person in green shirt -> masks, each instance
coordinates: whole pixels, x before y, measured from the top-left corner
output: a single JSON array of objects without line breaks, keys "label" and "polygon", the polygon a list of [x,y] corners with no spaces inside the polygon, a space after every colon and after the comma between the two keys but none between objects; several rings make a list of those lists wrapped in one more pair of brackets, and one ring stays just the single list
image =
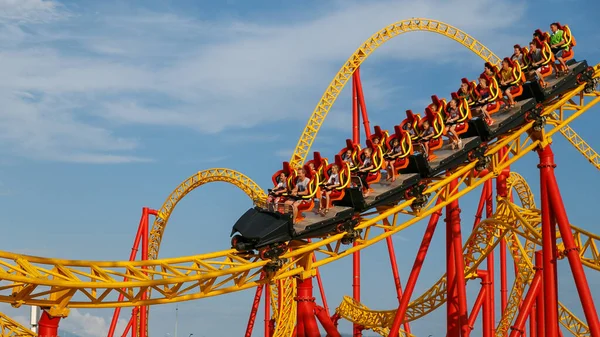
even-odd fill
[{"label": "person in green shirt", "polygon": [[566,75],[568,72],[568,68],[565,63],[562,57],[563,53],[569,50],[569,47],[566,43],[564,36],[564,31],[560,29],[558,23],[552,23],[550,26],[552,33],[550,37],[550,47],[554,55],[556,60],[558,60],[559,64],[555,64],[553,65],[557,78],[561,72]]}]

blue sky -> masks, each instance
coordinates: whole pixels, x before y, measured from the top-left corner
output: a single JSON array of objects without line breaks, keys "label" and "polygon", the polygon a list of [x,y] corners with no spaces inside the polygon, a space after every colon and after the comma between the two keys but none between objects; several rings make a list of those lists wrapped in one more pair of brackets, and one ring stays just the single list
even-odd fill
[{"label": "blue sky", "polygon": [[[272,174],[290,155],[305,124],[325,88],[346,59],[371,34],[390,23],[415,16],[435,18],[464,29],[501,56],[511,55],[513,43],[526,43],[536,27],[546,30],[552,20],[570,24],[577,41],[576,58],[598,63],[597,18],[598,4],[592,1],[580,2],[587,10],[570,10],[566,1],[523,2],[473,1],[258,1],[113,1],[0,0],[0,193],[5,231],[2,250],[63,258],[115,260],[127,259],[142,207],[159,208],[172,189],[194,172],[212,167],[227,167],[241,171],[266,188]],[[452,41],[427,33],[410,33],[386,44],[365,62],[361,72],[370,120],[389,129],[403,119],[405,109],[422,110],[431,93],[444,97],[458,88],[460,77],[473,77],[483,69],[481,60]],[[161,257],[197,254],[228,248],[230,226],[251,204],[242,192],[226,184],[211,184],[191,194],[180,203],[170,221],[161,250]],[[179,304],[179,333],[210,337],[241,335],[245,328],[253,292],[247,292]],[[554,145],[558,167],[556,172],[572,223],[593,231],[596,227],[595,198],[584,198],[583,187],[600,188],[596,170],[559,136]],[[369,248],[363,255],[363,300],[371,308],[388,309],[397,305],[385,244]],[[330,157],[344,146],[344,139],[350,137],[350,97],[346,88],[329,115],[313,148]],[[111,310],[75,310],[62,326],[85,337],[104,336]],[[322,269],[330,306],[335,307],[344,295],[351,294],[351,258]],[[403,282],[407,279],[424,226],[415,225],[394,238]],[[439,278],[443,259],[443,229],[439,229],[414,296],[420,294]],[[175,304],[152,308],[151,333],[155,336],[173,335]],[[600,139],[594,128],[600,108],[595,108],[571,125],[594,147],[600,149]],[[441,336],[445,325],[443,309],[412,325],[415,334]],[[532,153],[513,167],[537,190],[539,181],[536,155]],[[576,312],[581,312],[571,278],[560,276],[561,300]],[[471,227],[479,192],[461,200],[465,230]],[[21,320],[26,313],[0,304],[0,310]],[[600,277],[588,271],[592,288],[600,289]],[[475,299],[478,282],[469,285],[469,304]],[[349,324],[342,323],[341,329],[349,332]],[[561,272],[568,266],[561,261]]]}]

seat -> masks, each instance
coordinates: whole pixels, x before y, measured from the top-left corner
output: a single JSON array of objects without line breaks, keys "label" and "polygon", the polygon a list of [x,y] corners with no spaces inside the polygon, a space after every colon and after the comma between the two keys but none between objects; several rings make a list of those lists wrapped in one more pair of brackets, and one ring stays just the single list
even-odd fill
[{"label": "seat", "polygon": [[[472,117],[470,107],[465,98],[460,98],[456,92],[452,92],[451,95],[452,99],[457,100],[458,102],[459,119],[457,121],[455,132],[458,135],[465,133],[468,129],[469,125],[469,121]],[[445,114],[446,118],[450,117],[446,109]]]},{"label": "seat", "polygon": [[318,178],[317,185],[324,179],[324,170],[328,165],[328,159],[326,158],[321,157],[320,152],[314,152],[313,155],[313,159],[312,159],[305,163],[310,166],[311,162],[314,166],[315,172],[317,173],[316,178]]},{"label": "seat", "polygon": [[548,32],[544,32],[540,30],[542,29],[536,29],[533,34],[533,39],[537,38],[542,42],[548,42],[550,39],[550,35]]},{"label": "seat", "polygon": [[467,105],[471,106],[475,104],[478,97],[477,98],[477,93],[476,89],[478,84],[474,81],[470,81],[466,78],[461,78],[461,82],[466,84],[468,85],[468,89],[470,101]]},{"label": "seat", "polygon": [[551,65],[555,60],[552,52],[548,42],[540,40],[537,36],[534,40],[537,48],[541,50],[542,58],[543,62],[541,63],[540,72],[543,78],[552,75],[553,71],[553,67]]},{"label": "seat", "polygon": [[383,154],[381,146],[376,146],[369,140],[366,141],[367,145],[365,149],[362,149],[358,157],[361,166],[366,158],[364,152],[366,148],[372,148],[372,161],[374,165],[373,169],[370,170],[368,175],[366,179],[369,184],[376,183],[380,181],[381,175],[380,171],[382,168],[384,159],[383,158]]},{"label": "seat", "polygon": [[[285,173],[287,177],[287,187],[292,186],[292,184],[295,180],[296,176],[296,172],[291,166],[288,162],[283,162],[283,166],[281,170],[279,170],[273,174],[272,178],[273,186],[277,186],[279,182],[280,177],[279,177],[281,173]],[[284,196],[288,196],[287,191],[286,193],[282,194]]]},{"label": "seat", "polygon": [[350,169],[353,173],[358,168],[359,164],[358,154],[360,153],[361,149],[360,145],[358,144],[353,143],[352,140],[348,139],[346,141],[346,147],[342,149],[338,152],[338,155],[343,159],[344,155],[346,151],[351,149],[352,153],[351,157],[353,165]]},{"label": "seat", "polygon": [[445,128],[443,119],[443,115],[435,112],[428,107],[426,110],[426,115],[421,121],[420,129],[422,127],[422,123],[427,119],[434,130],[434,134],[428,142],[429,146],[428,160],[431,161],[436,157],[433,152],[434,151],[441,148],[443,144],[443,140],[442,137],[444,133]]},{"label": "seat", "polygon": [[487,102],[485,106],[486,111],[490,115],[499,111],[500,103],[499,105],[498,99],[500,94],[500,90],[497,81],[495,77],[491,77],[483,73],[479,77],[485,79],[488,84],[489,96],[486,101]]},{"label": "seat", "polygon": [[[523,61],[524,65],[521,68],[521,69],[524,74],[528,72],[530,68],[531,64],[531,59],[529,50],[527,47],[523,47],[522,46],[521,51],[523,55]],[[530,79],[526,78],[525,78],[526,81]]]},{"label": "seat", "polygon": [[368,138],[373,142],[376,137],[380,139],[379,146],[382,147],[383,154],[390,150],[387,147],[386,140],[389,136],[389,132],[386,130],[382,130],[380,126],[374,126],[374,133]]},{"label": "seat", "polygon": [[562,55],[562,59],[566,62],[568,60],[572,59],[574,55],[573,48],[574,47],[576,46],[576,42],[572,34],[568,25],[561,25],[561,24],[557,22],[558,28],[558,29],[563,30],[563,37],[565,41],[565,44],[569,47],[569,51],[564,51]]},{"label": "seat", "polygon": [[519,63],[514,61],[507,57],[503,60],[505,60],[513,70],[512,73],[513,81],[508,84],[513,87],[510,92],[514,99],[522,95],[523,91],[523,85],[525,81],[525,77],[523,73]]},{"label": "seat", "polygon": [[345,190],[349,187],[351,180],[351,173],[349,165],[343,161],[340,155],[336,155],[334,163],[330,164],[324,169],[325,181],[329,179],[331,172],[332,167],[334,164],[338,166],[338,173],[340,185],[332,190],[329,198],[330,205],[326,205],[327,208],[329,208],[332,202],[343,199],[345,195]]},{"label": "seat", "polygon": [[437,95],[432,95],[431,97],[432,103],[427,107],[430,107],[433,111],[433,105],[436,105],[438,108],[434,112],[442,114],[446,109],[446,107],[447,103],[445,99],[439,99]]},{"label": "seat", "polygon": [[[415,115],[412,111],[413,110],[406,110],[406,115],[407,117],[401,122],[400,127],[404,130],[410,135],[411,141],[415,141],[419,136],[420,132],[419,128],[421,119],[421,116],[418,114]],[[407,128],[410,126],[414,131],[414,133],[409,133]]]},{"label": "seat", "polygon": [[394,167],[398,174],[398,171],[407,167],[408,167],[410,157],[414,152],[410,135],[399,125],[395,125],[394,128],[395,133],[389,136],[387,142],[386,142],[391,149],[391,144],[394,139],[398,139],[400,145],[402,149],[401,154],[395,159],[394,163]]},{"label": "seat", "polygon": [[[316,195],[319,188],[315,175],[309,169],[309,165],[303,165],[306,172],[306,177],[310,179],[307,188],[309,193],[306,195],[300,197],[300,203],[298,206],[298,212],[295,221],[301,221],[302,219],[301,212],[307,212],[311,211],[314,207],[314,199]],[[295,179],[292,188],[295,187]]]},{"label": "seat", "polygon": [[[489,62],[485,62],[485,67],[492,69],[493,75],[496,80],[498,80],[500,77],[500,70],[497,65],[495,65]],[[487,75],[484,70],[483,74]]]}]

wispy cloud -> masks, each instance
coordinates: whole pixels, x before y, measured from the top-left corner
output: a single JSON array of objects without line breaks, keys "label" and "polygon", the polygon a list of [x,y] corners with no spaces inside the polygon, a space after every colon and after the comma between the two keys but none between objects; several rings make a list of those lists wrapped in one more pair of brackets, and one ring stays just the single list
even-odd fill
[{"label": "wispy cloud", "polygon": [[[144,142],[143,125],[188,128],[204,133],[217,133],[225,130],[251,128],[257,125],[288,119],[303,120],[313,108],[318,96],[343,62],[361,42],[381,27],[398,19],[409,4],[413,15],[436,17],[452,22],[458,17],[470,17],[460,25],[467,31],[476,31],[479,38],[493,37],[496,44],[503,36],[502,29],[520,20],[523,6],[490,1],[410,2],[405,1],[351,2],[339,7],[329,6],[321,15],[293,23],[262,23],[239,21],[204,21],[171,13],[103,14],[93,17],[69,16],[69,31],[52,24],[50,18],[67,17],[68,13],[55,1],[27,0],[0,0],[7,12],[1,22],[0,39],[13,39],[12,47],[0,52],[1,90],[0,134],[4,144],[0,151],[14,155],[71,162],[116,163],[148,161],[135,153]],[[461,49],[451,41],[443,42],[422,34],[410,34],[380,50],[372,62],[394,59],[434,59]],[[370,94],[385,106],[387,96],[402,89],[372,79],[364,82]],[[485,15],[490,12],[503,12],[509,8],[512,16],[501,18]],[[51,23],[32,26],[27,24],[34,21]]]}]

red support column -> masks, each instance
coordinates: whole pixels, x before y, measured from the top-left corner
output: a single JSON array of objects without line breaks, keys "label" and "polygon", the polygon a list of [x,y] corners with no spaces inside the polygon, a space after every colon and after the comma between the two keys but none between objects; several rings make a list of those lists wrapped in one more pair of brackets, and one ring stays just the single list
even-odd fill
[{"label": "red support column", "polygon": [[[142,245],[142,253],[141,260],[146,261],[148,257],[148,240],[149,236],[148,219],[149,208],[143,207],[143,214],[147,214],[146,215],[143,220]],[[148,306],[140,306],[140,312],[139,337],[146,337],[147,333],[147,320]],[[141,300],[147,300],[148,295],[147,290],[142,293]],[[142,266],[143,273],[147,276],[147,266]]]},{"label": "red support column", "polygon": [[251,311],[247,325],[247,328],[244,336],[247,337],[251,337],[252,335],[253,329],[255,322],[256,316],[259,308],[260,302],[261,296],[262,298],[263,289],[264,285],[260,285],[258,286],[257,286],[255,295]]},{"label": "red support column", "polygon": [[38,325],[38,337],[58,337],[58,330],[59,324],[61,317],[53,317],[49,315],[47,311],[42,310],[41,316]]},{"label": "red support column", "polygon": [[[541,160],[543,158],[547,167],[541,169],[546,170],[545,179],[546,191],[553,214],[556,218],[565,249],[564,253],[568,260],[572,272],[583,309],[589,328],[590,333],[592,337],[600,337],[600,324],[589,286],[574,239],[571,228],[557,182],[554,173],[554,160],[551,148],[549,146],[539,151]],[[548,220],[552,224],[552,217]]]},{"label": "red support column", "polygon": [[[360,251],[353,252],[353,298],[360,303]],[[354,322],[353,327],[353,337],[362,337],[362,327]],[[357,246],[356,240],[353,244],[353,246]]]},{"label": "red support column", "polygon": [[[407,283],[405,291],[402,297],[390,331],[389,336],[398,336],[401,325],[404,321],[409,302],[413,292],[426,256],[440,216],[441,216],[441,209],[431,215],[429,222],[424,235],[418,252],[410,274]],[[435,204],[439,204],[442,200],[440,197]]]},{"label": "red support column", "polygon": [[354,80],[356,83],[358,101],[359,107],[361,111],[363,119],[364,128],[366,137],[368,138],[371,136],[370,125],[368,114],[365,101],[364,96],[362,85],[360,78],[360,67],[358,67],[353,75]]},{"label": "red support column", "polygon": [[534,302],[529,314],[529,321],[530,325],[529,330],[530,337],[538,337],[536,327],[536,312],[537,302],[538,301]]},{"label": "red support column", "polygon": [[537,150],[540,160],[539,166],[541,181],[540,185],[541,191],[542,235],[542,251],[544,270],[543,277],[545,304],[544,313],[546,325],[546,337],[558,337],[558,296],[556,278],[557,269],[556,268],[556,260],[554,259],[556,248],[556,229],[552,223],[552,211],[549,198],[547,179],[549,172],[554,165],[551,151],[549,145],[546,148]]},{"label": "red support column", "polygon": [[455,258],[454,253],[452,235],[452,222],[450,221],[448,209],[446,212],[446,251],[447,299],[446,312],[447,310],[447,337],[460,337],[460,325],[459,327],[460,320],[458,306],[458,296],[457,292]]},{"label": "red support column", "polygon": [[[528,292],[524,300],[522,305],[519,310],[519,314],[515,320],[515,324],[511,328],[510,337],[519,337],[525,333],[525,325],[528,314],[531,310],[536,297],[541,297],[545,295],[541,291],[541,285],[543,277],[543,272],[537,270],[531,284]],[[536,260],[543,259],[543,255],[536,251]]]},{"label": "red support column", "polygon": [[303,331],[297,331],[297,336],[314,337],[320,337],[320,333],[314,314],[315,302],[314,304],[315,299],[312,293],[313,288],[312,283],[312,278],[308,278],[303,280],[298,279],[297,288],[298,289],[297,298],[298,323],[297,327],[300,327],[300,321],[302,321]]},{"label": "red support column", "polygon": [[359,144],[360,142],[360,116],[358,108],[358,95],[356,77],[353,73],[352,80],[352,139],[354,143]]},{"label": "red support column", "polygon": [[[388,236],[386,239],[391,266],[398,299],[399,305],[402,297],[402,287],[397,264],[394,246],[393,245],[392,237]],[[410,326],[408,322],[404,322],[404,331],[410,334]],[[384,231],[389,231],[389,228]]]},{"label": "red support column", "polygon": [[[486,332],[484,330],[484,337],[487,333],[491,337],[495,331],[495,284],[494,286],[495,278],[495,260],[494,253],[492,250],[486,258],[487,266],[487,275],[488,289],[487,294],[488,296],[486,304],[486,312],[488,324],[487,329],[490,331]],[[488,186],[488,194],[486,198],[486,218],[492,218],[494,211],[493,188],[492,179],[485,182]],[[496,180],[497,184],[497,188],[502,185],[502,181],[503,173]]]},{"label": "red support column", "polygon": [[[265,287],[265,292],[264,296],[265,296],[264,318],[264,336],[266,337],[270,337],[271,335],[270,326],[271,328],[270,321],[271,321],[270,312],[271,299],[270,294],[270,284],[266,283],[264,287]],[[278,293],[282,295],[282,292]]]},{"label": "red support column", "polygon": [[[486,293],[486,287],[482,285],[482,286],[474,303],[470,314],[468,323],[470,331],[474,329],[475,322],[480,311],[485,301],[487,296]],[[481,316],[485,317],[485,313]]]},{"label": "red support column", "polygon": [[[452,244],[454,252],[454,262],[456,281],[456,292],[458,296],[457,305],[458,303],[459,325],[458,324],[460,335],[464,337],[469,336],[470,332],[468,325],[468,315],[466,291],[466,282],[464,272],[464,261],[462,251],[463,253],[460,217],[460,211],[458,199],[456,199],[447,206],[446,214],[448,218],[448,225],[451,230]],[[449,188],[451,191],[458,187],[458,181],[456,180],[450,183]]]}]

